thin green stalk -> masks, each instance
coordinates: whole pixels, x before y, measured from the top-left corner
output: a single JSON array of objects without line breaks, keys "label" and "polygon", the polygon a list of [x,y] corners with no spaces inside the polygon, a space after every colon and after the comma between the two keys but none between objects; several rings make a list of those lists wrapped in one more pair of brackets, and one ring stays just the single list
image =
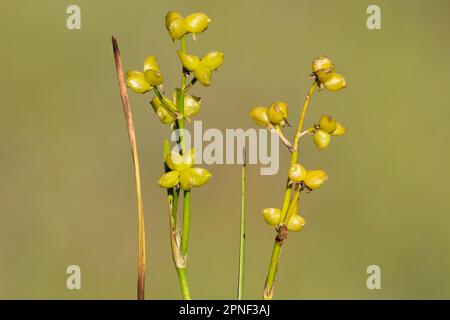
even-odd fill
[{"label": "thin green stalk", "polygon": [[239,264],[238,287],[238,300],[242,300],[244,292],[244,277],[245,255],[246,225],[246,151],[244,146],[243,151],[243,163],[241,171],[241,214],[240,237],[240,249]]},{"label": "thin green stalk", "polygon": [[[191,300],[190,293],[189,283],[188,281],[186,269],[186,261],[180,250],[180,233],[178,225],[177,210],[178,206],[179,190],[172,188],[167,190],[167,196],[169,208],[169,230],[170,234],[172,255],[177,274],[182,295],[184,300]],[[170,153],[170,145],[168,140],[164,140],[164,151],[163,149],[164,160]],[[165,172],[171,171],[165,163]]]},{"label": "thin green stalk", "polygon": [[[278,234],[276,238],[272,252],[269,268],[263,292],[263,298],[270,301],[273,297],[273,291],[275,278],[278,267],[283,245],[287,239],[288,230],[285,223],[283,221],[278,230]],[[316,81],[311,86],[304,102],[301,115],[297,127],[294,139],[293,146],[294,150],[291,155],[290,165],[297,163],[299,155],[299,142],[301,137],[304,120],[312,97],[317,87]],[[289,183],[289,179],[287,179],[284,198],[281,213],[281,221],[285,220],[290,203],[292,188]]]}]

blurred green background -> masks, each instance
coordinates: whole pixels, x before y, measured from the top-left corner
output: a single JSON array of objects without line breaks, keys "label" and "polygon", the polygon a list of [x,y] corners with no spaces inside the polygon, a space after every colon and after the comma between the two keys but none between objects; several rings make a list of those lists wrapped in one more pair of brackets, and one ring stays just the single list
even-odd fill
[{"label": "blurred green background", "polygon": [[[204,97],[202,112],[195,118],[206,128],[255,128],[248,116],[250,108],[280,100],[290,102],[291,122],[295,123],[309,83],[310,62],[322,53],[331,57],[348,81],[350,87],[338,93],[323,91],[315,95],[306,122],[312,125],[322,114],[329,113],[350,127],[347,136],[334,140],[328,149],[318,153],[310,140],[303,142],[301,160],[307,167],[326,169],[330,178],[322,190],[304,196],[300,209],[308,224],[300,234],[290,234],[277,276],[275,297],[279,299],[337,299],[450,298],[450,246],[448,121],[450,116],[448,83],[450,46],[446,38],[450,30],[449,1],[248,1],[62,1],[19,1],[3,2],[0,26],[3,44],[1,49],[0,186],[0,298],[134,299],[136,290],[137,218],[134,183],[129,146],[117,84],[110,40],[112,35],[117,36],[126,70],[140,68],[145,55],[157,55],[169,89],[179,83],[178,45],[171,42],[164,26],[164,15],[171,9],[186,14],[204,10],[214,20],[207,32],[188,42],[188,51],[201,55],[211,50],[224,50],[226,61],[209,88],[195,87],[193,93]],[[193,192],[189,269],[193,297],[205,299],[232,298],[236,297],[240,203],[240,167],[236,165],[206,166],[214,174],[210,184]],[[178,299],[180,295],[170,252],[165,192],[155,183],[162,171],[161,154],[162,140],[169,136],[169,129],[160,125],[147,103],[148,97],[131,94],[141,162],[148,243],[147,298]],[[248,168],[248,242],[246,298],[259,299],[261,295],[275,233],[262,221],[261,208],[281,205],[289,153],[280,145],[281,167],[278,176],[259,176],[259,165]],[[67,265],[78,264],[82,271],[82,290],[66,290]],[[366,7],[372,3],[381,6],[382,30],[368,31]],[[66,9],[71,3],[81,6],[81,30],[66,29]],[[368,290],[366,268],[373,264],[382,267],[382,290]]]}]

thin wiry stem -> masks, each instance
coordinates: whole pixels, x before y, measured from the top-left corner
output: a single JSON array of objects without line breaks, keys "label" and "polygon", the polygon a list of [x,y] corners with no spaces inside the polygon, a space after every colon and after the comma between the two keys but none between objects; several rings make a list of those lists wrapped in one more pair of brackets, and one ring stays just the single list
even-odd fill
[{"label": "thin wiry stem", "polygon": [[245,251],[246,229],[246,150],[244,145],[243,152],[243,163],[241,171],[241,214],[240,237],[240,250],[239,263],[238,286],[238,295],[237,293],[238,300],[242,300],[244,293],[245,258]]},{"label": "thin wiry stem", "polygon": [[145,234],[144,213],[141,189],[140,172],[136,139],[131,109],[126,87],[120,53],[117,41],[115,37],[112,37],[112,42],[118,80],[119,84],[120,94],[128,132],[129,136],[131,151],[134,166],[134,171],[136,187],[138,214],[138,273],[137,296],[137,300],[144,300],[145,296],[146,255]]}]

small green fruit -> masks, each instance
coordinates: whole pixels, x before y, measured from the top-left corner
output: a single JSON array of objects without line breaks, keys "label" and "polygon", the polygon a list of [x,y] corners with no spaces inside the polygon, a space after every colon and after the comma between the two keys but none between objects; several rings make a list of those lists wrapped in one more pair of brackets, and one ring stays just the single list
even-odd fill
[{"label": "small green fruit", "polygon": [[176,39],[178,40],[182,38],[187,32],[187,27],[184,19],[179,17],[172,19],[170,24],[168,28],[169,32],[170,35],[172,39]]},{"label": "small green fruit", "polygon": [[192,186],[194,187],[198,187],[202,186],[208,182],[211,178],[211,173],[207,170],[202,168],[196,167],[195,168],[191,168],[192,182]]},{"label": "small green fruit", "polygon": [[288,230],[290,231],[297,232],[301,230],[305,224],[305,222],[304,218],[297,214],[294,214],[290,219],[287,225]]},{"label": "small green fruit", "polygon": [[267,109],[267,114],[269,121],[276,125],[285,123],[284,120],[287,119],[288,113],[288,107],[287,103],[283,102],[278,102],[273,104]]},{"label": "small green fruit", "polygon": [[190,168],[189,168],[182,170],[179,177],[179,181],[181,189],[185,190],[190,190],[193,185],[193,179],[192,172]]},{"label": "small green fruit", "polygon": [[347,130],[345,126],[344,126],[338,122],[337,123],[336,129],[332,132],[333,137],[334,136],[340,136],[344,134],[345,134],[346,130]]},{"label": "small green fruit", "polygon": [[205,66],[211,71],[215,71],[216,70],[223,64],[224,58],[224,54],[221,52],[214,51],[216,52],[210,52],[204,56],[201,60],[201,63]]},{"label": "small green fruit", "polygon": [[144,61],[144,72],[147,70],[151,70],[160,71],[160,69],[155,56],[148,56]]},{"label": "small green fruit", "polygon": [[313,190],[317,189],[322,186],[324,182],[328,179],[326,172],[321,170],[313,170],[308,172],[307,176],[304,182],[309,189]]},{"label": "small green fruit", "polygon": [[200,111],[201,107],[200,101],[202,99],[199,97],[189,95],[185,95],[184,100],[184,116],[187,117],[194,116]]},{"label": "small green fruit", "polygon": [[305,180],[307,176],[308,172],[307,171],[301,164],[297,163],[296,163],[292,165],[291,166],[289,170],[288,175],[288,176],[290,180],[298,183]]},{"label": "small green fruit", "polygon": [[207,67],[202,64],[199,64],[197,68],[194,71],[194,75],[197,80],[203,85],[205,86],[209,86],[211,82],[211,71]]},{"label": "small green fruit", "polygon": [[173,11],[171,11],[166,14],[165,21],[166,29],[169,30],[169,28],[172,22],[176,19],[183,19],[183,18],[180,13]]},{"label": "small green fruit", "polygon": [[345,78],[341,75],[336,73],[334,73],[331,78],[324,82],[324,86],[329,90],[334,92],[337,91],[338,91],[346,87],[347,86]]},{"label": "small green fruit", "polygon": [[127,86],[131,88],[134,92],[141,94],[143,94],[151,90],[151,86],[150,85],[146,80],[143,72],[137,71],[127,71],[126,76],[126,82]]},{"label": "small green fruit", "polygon": [[262,211],[264,219],[266,223],[272,226],[278,225],[280,223],[281,217],[281,210],[278,208],[266,208]]},{"label": "small green fruit", "polygon": [[166,159],[166,163],[171,170],[179,171],[180,172],[186,169],[186,168],[190,168],[193,167],[195,158],[195,149],[193,148],[189,150],[183,155],[180,155],[177,151],[173,151],[168,155]]},{"label": "small green fruit", "polygon": [[166,173],[163,175],[161,177],[158,181],[159,185],[163,188],[172,188],[179,184],[179,172],[177,171],[171,171],[167,173]]},{"label": "small green fruit", "polygon": [[317,130],[314,134],[314,138],[313,139],[314,143],[318,149],[318,150],[322,150],[326,148],[329,144],[331,140],[331,135],[321,130]]},{"label": "small green fruit", "polygon": [[200,33],[206,30],[211,20],[206,14],[202,13],[195,13],[190,15],[185,18],[185,22],[187,27],[187,31],[188,31],[195,34],[196,33]]},{"label": "small green fruit", "polygon": [[199,66],[200,60],[197,56],[190,54],[186,54],[180,51],[177,52],[177,53],[182,64],[185,69],[191,72],[193,71]]},{"label": "small green fruit", "polygon": [[329,58],[325,57],[326,56],[321,56],[313,61],[312,65],[312,69],[315,74],[320,82],[324,82],[331,78],[334,73],[334,65]]},{"label": "small green fruit", "polygon": [[319,122],[319,124],[320,130],[321,130],[327,133],[331,133],[336,130],[337,124],[336,119],[328,115],[323,115],[325,116],[322,116]]},{"label": "small green fruit", "polygon": [[144,72],[145,80],[152,86],[157,86],[163,83],[163,76],[159,73],[161,72],[151,69],[149,69]]},{"label": "small green fruit", "polygon": [[253,108],[249,115],[258,125],[265,127],[267,127],[269,123],[269,120],[267,114],[267,108],[263,107],[256,107],[254,108]]}]

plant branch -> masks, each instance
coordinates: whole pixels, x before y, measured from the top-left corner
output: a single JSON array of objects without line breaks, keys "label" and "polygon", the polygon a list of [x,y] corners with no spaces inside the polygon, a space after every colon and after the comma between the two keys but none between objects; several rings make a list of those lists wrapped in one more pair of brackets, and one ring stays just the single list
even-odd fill
[{"label": "plant branch", "polygon": [[120,53],[117,41],[115,37],[112,37],[112,42],[114,55],[119,86],[123,109],[126,121],[134,167],[134,171],[136,187],[138,214],[138,273],[137,296],[137,300],[144,300],[145,296],[145,285],[146,263],[145,231],[144,218],[144,213],[141,188],[140,171],[136,139],[131,109],[126,87]]},{"label": "plant branch", "polygon": [[[288,230],[287,229],[286,224],[282,223],[278,229],[278,233],[275,240],[265,285],[263,293],[263,298],[266,300],[271,300],[273,296],[273,291],[275,278],[278,267],[283,245],[287,239]],[[297,163],[299,152],[299,141],[302,134],[302,128],[311,99],[317,87],[317,83],[315,81],[311,86],[307,94],[302,110],[301,116],[300,116],[296,131],[293,144],[294,150],[291,155],[290,165]],[[285,192],[281,214],[281,221],[285,221],[286,215],[290,206],[290,203],[292,188],[288,178],[286,183]]]}]

